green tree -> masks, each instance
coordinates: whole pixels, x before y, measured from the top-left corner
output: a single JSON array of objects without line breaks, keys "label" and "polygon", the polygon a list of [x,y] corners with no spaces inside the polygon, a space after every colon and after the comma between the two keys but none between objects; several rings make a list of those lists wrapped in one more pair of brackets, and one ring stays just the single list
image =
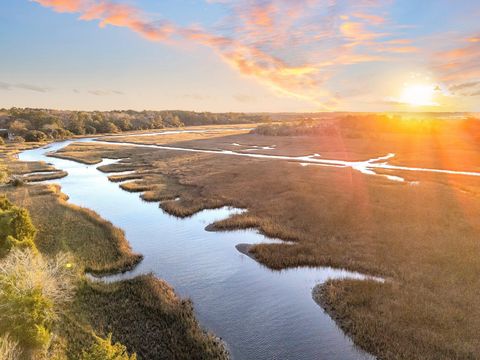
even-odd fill
[{"label": "green tree", "polygon": [[47,135],[43,132],[38,130],[28,130],[24,136],[24,139],[28,142],[38,142],[43,141],[47,139]]},{"label": "green tree", "polygon": [[36,354],[44,352],[49,346],[55,324],[59,314],[63,309],[64,304],[72,299],[74,286],[74,281],[76,274],[68,256],[63,253],[52,259],[45,259],[39,254],[29,249],[21,250],[16,248],[0,261],[0,337],[8,333],[18,344],[25,354]]},{"label": "green tree", "polygon": [[109,334],[106,339],[104,339],[97,337],[96,341],[88,351],[84,351],[83,355],[81,360],[137,360],[136,354],[129,355],[125,346],[120,343],[112,343],[112,334]]},{"label": "green tree", "polygon": [[36,230],[32,222],[29,214],[27,210],[22,208],[17,207],[10,203],[7,198],[4,196],[0,198],[0,257],[2,257],[8,253],[13,247],[29,248],[36,252],[36,248],[34,241]]}]

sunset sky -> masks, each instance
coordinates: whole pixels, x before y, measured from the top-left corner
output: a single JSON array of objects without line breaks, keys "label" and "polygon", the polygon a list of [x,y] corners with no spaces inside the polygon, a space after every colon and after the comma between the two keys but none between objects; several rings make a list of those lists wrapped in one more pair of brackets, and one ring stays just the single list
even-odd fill
[{"label": "sunset sky", "polygon": [[480,111],[480,2],[468,0],[251,0],[1,0],[0,5],[0,107],[39,107],[92,110],[127,109],[178,109],[202,111],[417,111]]}]

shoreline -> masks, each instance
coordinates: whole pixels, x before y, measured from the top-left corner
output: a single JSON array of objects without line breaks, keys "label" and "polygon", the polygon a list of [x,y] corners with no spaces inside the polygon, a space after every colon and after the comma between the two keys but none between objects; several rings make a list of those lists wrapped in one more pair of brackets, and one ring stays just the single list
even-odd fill
[{"label": "shoreline", "polygon": [[[122,242],[117,245],[117,251],[129,250],[133,258],[129,261],[118,264],[101,265],[100,267],[93,263],[90,265],[86,264],[83,268],[84,272],[81,276],[88,279],[89,275],[93,277],[119,274],[127,272],[133,269],[142,261],[144,256],[131,251],[131,247],[122,230],[106,220],[93,210],[68,202],[68,195],[62,192],[60,185],[56,184],[40,184],[30,183],[17,188],[8,185],[8,196],[18,197],[17,192],[27,192],[22,201],[28,200],[29,204],[33,200],[33,196],[38,193],[43,195],[56,197],[56,202],[59,207],[64,206],[74,213],[78,213],[74,219],[83,219],[102,228],[107,232],[111,234],[111,240],[117,239]],[[164,295],[168,297],[162,300],[161,293],[156,294],[154,290],[148,290],[153,284],[142,290],[144,280],[144,276],[141,275],[132,279],[133,282],[137,281],[137,286],[141,294],[148,295],[149,301],[153,301],[151,304],[157,303],[157,306],[162,306],[167,302],[172,301],[179,306],[178,314],[170,314],[164,319],[170,321],[179,321],[175,327],[180,327],[184,326],[191,333],[192,337],[188,337],[180,341],[178,346],[185,346],[195,348],[199,351],[198,355],[206,351],[210,353],[219,355],[214,359],[228,358],[228,346],[226,346],[222,339],[200,326],[192,307],[190,310],[189,300],[177,296],[174,289],[161,278],[157,276],[152,279],[152,283],[164,284],[166,285],[156,285],[153,287],[162,287],[167,286],[170,290]],[[131,335],[126,335],[130,331],[127,327],[123,333],[121,327],[113,335],[122,338],[122,342],[126,343],[131,351],[137,352],[139,356],[146,351],[131,345],[132,341],[146,349],[148,344],[142,344],[142,332],[141,327],[138,327],[137,335],[132,336],[136,339],[130,339]],[[143,312],[148,310],[148,303],[142,304],[139,309],[135,304],[135,300],[131,300],[132,304],[131,310],[123,313],[123,316],[133,317],[132,322],[137,319],[136,314],[141,315],[146,319],[150,316]],[[128,286],[129,282],[126,280],[113,285],[113,288],[117,288],[120,292],[116,298],[120,303],[118,305],[122,302],[125,296],[129,296],[128,292],[122,291],[123,287]],[[39,163],[46,167],[50,164],[35,161],[29,162],[23,162],[18,158],[18,154],[26,149],[16,150],[16,157],[11,159],[13,162],[24,163],[31,167],[35,164]],[[51,142],[47,143],[39,143],[27,148],[32,149],[45,146]],[[97,322],[99,326],[93,326],[98,331],[103,332],[103,321]],[[149,335],[150,337],[161,336],[155,331]],[[91,310],[93,314],[97,313],[100,317],[100,315],[94,306]],[[155,353],[145,356],[141,357],[147,359],[155,355]],[[161,316],[157,314],[151,318],[151,322],[155,323],[154,318]],[[110,314],[104,313],[102,316],[110,319]],[[152,339],[152,343],[157,343],[157,347],[163,345]],[[179,351],[179,355],[183,356],[188,353]],[[170,293],[175,294],[171,301],[167,299],[172,296]],[[72,346],[76,346],[76,337],[73,341]],[[101,286],[99,294],[104,294]],[[43,226],[40,226],[44,232],[47,229]],[[48,231],[54,232],[54,228],[49,228]],[[143,300],[140,298],[137,302],[141,304]],[[47,187],[50,191],[45,191],[43,187]],[[66,226],[73,227],[77,225],[71,224]],[[91,301],[97,301],[95,296]],[[43,170],[31,171],[34,172],[39,172]],[[35,218],[38,223],[38,215]],[[180,317],[175,320],[176,315]],[[108,323],[111,320],[104,320]],[[110,241],[105,237],[105,241]],[[96,314],[92,319],[96,319]],[[115,323],[113,316],[111,319]],[[63,170],[54,170],[60,172]],[[160,322],[163,321],[160,317]],[[174,341],[176,337],[172,339]]]}]

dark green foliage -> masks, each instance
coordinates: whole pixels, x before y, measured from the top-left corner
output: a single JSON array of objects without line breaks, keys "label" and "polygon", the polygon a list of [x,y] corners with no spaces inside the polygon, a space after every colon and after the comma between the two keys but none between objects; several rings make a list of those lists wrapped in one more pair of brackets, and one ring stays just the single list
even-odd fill
[{"label": "dark green foliage", "polygon": [[0,258],[10,251],[14,247],[36,249],[34,241],[36,230],[32,223],[30,216],[27,210],[22,208],[17,207],[11,204],[6,197],[0,197]]},{"label": "dark green foliage", "polygon": [[30,142],[36,142],[43,141],[47,139],[47,135],[41,131],[35,130],[30,130],[26,132],[24,136],[25,141]]},{"label": "dark green foliage", "polygon": [[95,345],[94,343],[89,350],[83,352],[81,360],[137,360],[136,354],[129,355],[125,346],[119,343],[112,344],[112,334],[109,334],[106,339],[104,339],[97,337]]},{"label": "dark green foliage", "polygon": [[43,296],[40,288],[32,288],[25,291],[19,291],[15,283],[15,278],[2,274],[0,276],[0,300],[2,304],[2,312],[0,316],[0,334],[9,333],[20,343],[23,348],[41,348],[49,342],[51,335],[49,329],[52,325],[52,321],[54,317],[53,304],[49,299]]}]

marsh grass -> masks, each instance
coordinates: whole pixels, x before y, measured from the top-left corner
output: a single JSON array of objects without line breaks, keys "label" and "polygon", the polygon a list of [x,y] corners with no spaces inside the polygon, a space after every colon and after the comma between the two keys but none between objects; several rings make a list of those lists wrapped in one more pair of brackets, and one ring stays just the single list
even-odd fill
[{"label": "marsh grass", "polygon": [[19,360],[21,355],[21,352],[17,341],[13,340],[9,334],[6,334],[0,337],[0,359],[5,360]]},{"label": "marsh grass", "polygon": [[64,195],[61,194],[59,187],[47,185],[39,185],[34,187],[27,186],[15,191],[8,189],[7,194],[13,202],[29,209],[33,220],[39,230],[36,241],[37,246],[41,252],[48,254],[54,254],[60,251],[67,251],[73,253],[84,268],[97,274],[125,271],[132,268],[142,259],[141,255],[133,253],[122,230],[115,227],[109,222],[104,220],[97,214],[91,210],[67,203]]},{"label": "marsh grass", "polygon": [[75,153],[63,152],[59,151],[52,154],[49,154],[49,156],[59,158],[59,159],[72,160],[88,165],[93,165],[97,164],[101,162],[101,158],[99,158],[93,155],[90,157],[83,157],[79,158],[77,153]]},{"label": "marsh grass", "polygon": [[139,192],[152,191],[155,187],[156,186],[145,184],[144,182],[140,181],[130,181],[119,184],[121,188],[126,191],[131,192]]},{"label": "marsh grass", "polygon": [[124,344],[130,349],[134,349],[140,359],[227,359],[227,353],[218,339],[202,330],[195,318],[191,302],[177,297],[172,288],[165,283],[151,275],[144,275],[134,279],[108,285],[91,283],[85,283],[80,289],[76,304],[77,311],[83,314],[90,323],[102,334],[114,333],[114,341],[119,341]]},{"label": "marsh grass", "polygon": [[68,172],[64,171],[55,171],[49,174],[37,174],[33,173],[28,175],[24,175],[21,179],[27,182],[40,182],[49,180],[60,179],[65,177],[68,176]]},{"label": "marsh grass", "polygon": [[[167,184],[164,188],[147,192],[142,195],[156,201],[180,196],[181,201],[163,201],[160,206],[170,214],[185,218],[203,209],[228,205],[248,209],[246,213],[214,224],[212,229],[221,230],[256,228],[268,236],[295,241],[295,245],[275,244],[262,244],[252,247],[250,251],[258,261],[273,269],[303,266],[332,266],[390,278],[385,284],[347,281],[330,282],[319,301],[358,345],[382,359],[475,359],[480,357],[480,318],[479,283],[480,185],[477,178],[417,173],[400,173],[416,185],[398,184],[379,177],[363,175],[349,168],[302,167],[294,163],[217,155],[193,154],[157,150],[119,149],[119,153],[131,164],[140,164],[139,169],[149,173],[148,184]],[[412,123],[404,122],[402,132],[383,131],[379,137],[373,132],[354,128],[348,137],[349,128],[327,136],[320,132],[309,136],[289,136],[237,135],[220,138],[178,142],[177,146],[196,148],[225,148],[233,143],[256,145],[278,145],[269,152],[295,156],[318,153],[327,159],[364,160],[393,152],[398,155],[390,162],[398,165],[478,171],[480,162],[478,138],[467,133],[431,130],[428,126],[415,133]],[[156,140],[138,138],[143,142]]]},{"label": "marsh grass", "polygon": [[[45,359],[64,359],[64,354],[69,359],[80,359],[85,350],[94,345],[98,334],[104,337],[113,332],[114,341],[125,340],[128,350],[139,354],[138,359],[227,359],[227,353],[221,342],[214,336],[203,331],[195,318],[191,302],[177,297],[171,287],[152,276],[143,276],[129,281],[109,285],[89,281],[82,277],[72,303],[65,307],[65,311],[59,314],[57,337],[53,340]],[[74,258],[79,272],[86,271],[100,275],[132,269],[141,259],[141,255],[133,253],[122,231],[103,219],[93,211],[66,203],[68,197],[60,191],[60,186],[52,184],[31,184],[20,188],[4,185],[0,188],[15,204],[27,208],[38,231],[36,244],[41,253],[57,259],[67,250]],[[5,337],[0,340],[0,358],[9,360],[8,356],[15,356],[15,343]],[[35,278],[45,284],[49,294],[56,295],[49,278]],[[46,167],[31,163],[24,169],[27,173],[34,168],[44,172]],[[9,159],[7,165],[17,164],[15,159]],[[36,264],[30,264],[35,269]]]},{"label": "marsh grass", "polygon": [[141,174],[137,174],[133,173],[133,174],[114,175],[112,175],[108,177],[109,181],[116,182],[121,182],[129,180],[133,180],[142,179],[143,176]]},{"label": "marsh grass", "polygon": [[226,206],[230,206],[230,204],[221,199],[212,199],[200,201],[197,199],[194,200],[181,198],[179,201],[164,201],[160,203],[160,208],[164,210],[167,214],[173,215],[177,217],[184,218],[191,216],[203,210],[208,209],[217,209]]},{"label": "marsh grass", "polygon": [[261,218],[247,213],[234,215],[226,219],[212,223],[206,229],[210,231],[226,231],[244,229],[258,229],[262,234],[271,238],[278,238],[285,241],[298,242],[299,240],[299,235],[282,226],[282,225],[275,222],[270,219]]}]

